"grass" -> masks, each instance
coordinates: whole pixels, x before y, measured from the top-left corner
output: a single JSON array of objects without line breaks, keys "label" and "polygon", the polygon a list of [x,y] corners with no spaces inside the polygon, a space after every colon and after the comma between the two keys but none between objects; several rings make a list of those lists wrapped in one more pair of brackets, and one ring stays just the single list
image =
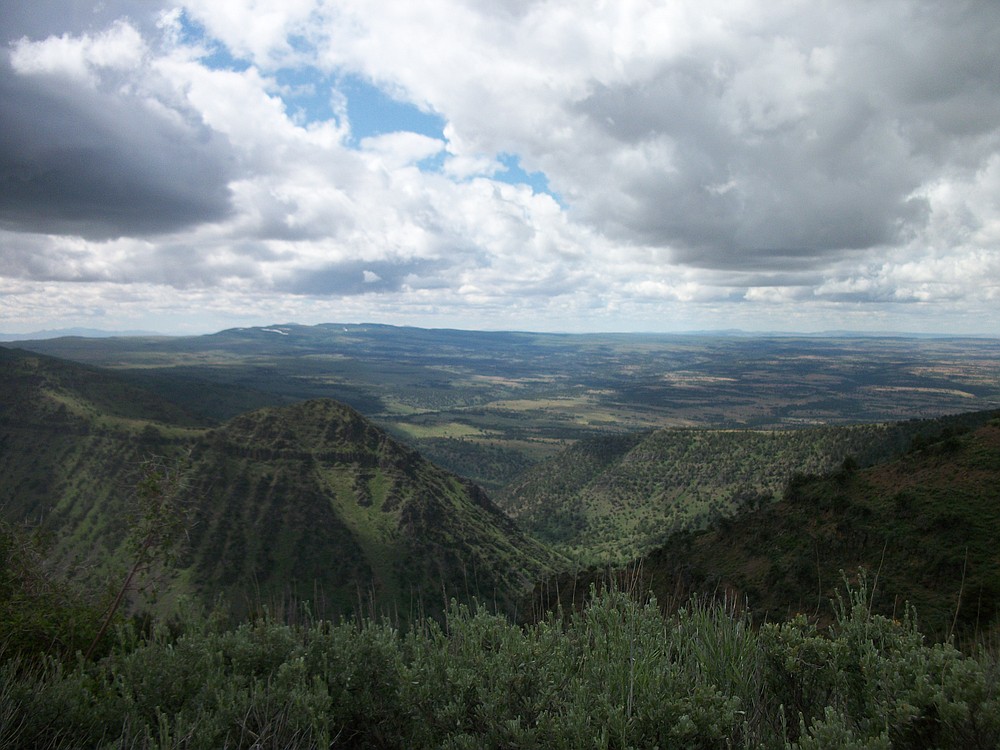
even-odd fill
[{"label": "grass", "polygon": [[703,531],[679,534],[644,558],[644,567],[654,591],[671,590],[680,573],[695,589],[728,586],[750,598],[758,617],[782,618],[798,610],[833,617],[828,604],[839,582],[839,570],[852,573],[861,567],[880,571],[880,584],[873,604],[886,616],[902,611],[907,600],[916,607],[925,633],[938,639],[953,634],[960,640],[974,639],[996,627],[1000,611],[1000,576],[996,556],[996,530],[1000,525],[1000,424],[995,420],[974,431],[940,440],[919,442],[923,446],[893,461],[865,469],[839,470],[824,477],[794,477],[780,501],[747,507],[738,517],[720,519]]},{"label": "grass", "polygon": [[355,540],[363,550],[365,559],[372,569],[372,588],[378,592],[378,599],[382,604],[398,600],[401,593],[397,585],[398,576],[397,569],[401,561],[395,530],[395,517],[381,511],[390,481],[380,470],[370,482],[373,503],[367,507],[360,505],[354,485],[357,479],[351,472],[341,469],[323,470],[323,482],[332,489],[331,500],[339,517],[350,529]]},{"label": "grass", "polygon": [[490,435],[488,431],[466,424],[455,422],[428,424],[420,424],[404,422],[394,422],[389,427],[409,438],[417,441],[422,440],[440,438],[481,438]]},{"label": "grass", "polygon": [[421,414],[432,413],[427,410],[392,397],[386,397],[382,399],[385,409],[385,414],[391,416],[412,416]]}]

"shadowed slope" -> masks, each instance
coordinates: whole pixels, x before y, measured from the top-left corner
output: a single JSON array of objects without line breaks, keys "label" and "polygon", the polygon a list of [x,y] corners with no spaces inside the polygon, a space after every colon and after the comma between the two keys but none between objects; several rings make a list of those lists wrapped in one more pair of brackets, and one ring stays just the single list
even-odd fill
[{"label": "shadowed slope", "polygon": [[864,470],[844,469],[825,478],[799,478],[788,487],[784,500],[721,522],[708,531],[680,536],[644,559],[641,568],[655,590],[665,595],[681,581],[702,591],[733,590],[746,597],[751,608],[774,619],[800,612],[830,617],[829,600],[842,584],[841,571],[853,576],[859,567],[867,568],[878,584],[872,600],[875,610],[901,618],[907,601],[915,607],[924,633],[942,638],[952,631],[963,637],[985,632],[1000,614],[1000,557],[997,534],[1000,527],[1000,421],[996,420],[972,433],[917,443],[921,447],[894,461]]},{"label": "shadowed slope", "polygon": [[654,548],[678,531],[699,529],[748,505],[758,505],[779,495],[794,474],[823,474],[834,470],[848,458],[861,467],[899,455],[913,441],[943,430],[978,426],[989,420],[990,412],[975,412],[933,420],[913,420],[897,423],[776,430],[740,430],[670,429],[582,441],[549,460],[532,467],[497,496],[497,501],[527,532],[583,561],[623,563]]},{"label": "shadowed slope", "polygon": [[198,442],[193,453],[191,490],[199,511],[191,535],[191,565],[200,589],[211,590],[223,584],[229,597],[262,594],[324,599],[334,611],[343,611],[360,599],[380,607],[421,607],[434,611],[442,605],[442,595],[464,598],[475,596],[505,604],[540,576],[552,570],[555,559],[538,544],[526,539],[477,487],[427,462],[417,453],[396,442],[349,407],[325,399],[279,408],[265,409],[236,418]]}]

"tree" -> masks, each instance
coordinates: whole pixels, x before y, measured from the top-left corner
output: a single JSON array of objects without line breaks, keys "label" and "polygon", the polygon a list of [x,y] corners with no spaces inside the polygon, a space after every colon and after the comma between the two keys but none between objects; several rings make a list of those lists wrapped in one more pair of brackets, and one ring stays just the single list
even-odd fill
[{"label": "tree", "polygon": [[89,659],[106,631],[137,576],[148,569],[157,558],[165,565],[172,564],[180,539],[186,535],[191,513],[185,503],[187,484],[186,466],[188,455],[173,460],[154,455],[142,462],[140,476],[134,492],[137,515],[126,541],[132,561],[132,565],[108,610],[98,632],[84,656]]},{"label": "tree", "polygon": [[22,659],[27,663],[33,663],[46,654],[61,661],[67,661],[93,638],[102,609],[99,603],[75,582],[71,581],[57,568],[47,562],[46,544],[40,530],[15,525],[0,519],[0,655],[5,659]]}]

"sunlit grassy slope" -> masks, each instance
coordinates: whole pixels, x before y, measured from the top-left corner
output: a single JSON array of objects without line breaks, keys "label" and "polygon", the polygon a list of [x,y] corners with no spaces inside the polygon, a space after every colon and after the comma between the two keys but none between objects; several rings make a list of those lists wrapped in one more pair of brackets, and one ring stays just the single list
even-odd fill
[{"label": "sunlit grassy slope", "polygon": [[28,522],[50,530],[54,540],[51,555],[74,561],[80,567],[102,576],[115,561],[132,511],[128,502],[143,459],[151,455],[174,455],[206,430],[193,415],[110,372],[27,352],[0,348],[0,514],[15,523]]},{"label": "sunlit grassy slope", "polygon": [[191,531],[190,559],[199,586],[209,595],[222,583],[250,597],[291,595],[299,599],[317,600],[331,612],[344,612],[360,602],[386,612],[402,608],[404,614],[440,609],[446,596],[479,597],[503,604],[511,601],[540,575],[555,568],[556,557],[521,533],[477,487],[437,467],[385,434],[350,408],[327,399],[253,412],[230,421],[195,444],[192,456],[191,494],[199,511]]}]

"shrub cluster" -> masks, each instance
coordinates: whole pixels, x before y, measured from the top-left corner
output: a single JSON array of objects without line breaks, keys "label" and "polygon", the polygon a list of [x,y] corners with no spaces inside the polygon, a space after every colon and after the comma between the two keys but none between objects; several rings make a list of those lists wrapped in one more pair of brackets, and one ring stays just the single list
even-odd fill
[{"label": "shrub cluster", "polygon": [[445,618],[401,631],[387,621],[319,622],[292,626],[264,618],[229,629],[201,616],[185,616],[169,629],[162,623],[144,635],[127,626],[119,628],[115,648],[101,659],[66,665],[51,659],[40,668],[26,670],[10,659],[0,670],[0,746],[36,747],[217,748],[589,748],[914,748],[937,747],[996,748],[1000,742],[1000,705],[996,659],[985,651],[966,656],[948,644],[926,644],[909,616],[900,622],[871,614],[865,589],[848,590],[833,627],[822,633],[803,617],[757,627],[731,605],[695,601],[671,616],[623,591],[602,591],[580,612],[553,614],[535,625],[520,627],[482,608],[453,605]]}]

